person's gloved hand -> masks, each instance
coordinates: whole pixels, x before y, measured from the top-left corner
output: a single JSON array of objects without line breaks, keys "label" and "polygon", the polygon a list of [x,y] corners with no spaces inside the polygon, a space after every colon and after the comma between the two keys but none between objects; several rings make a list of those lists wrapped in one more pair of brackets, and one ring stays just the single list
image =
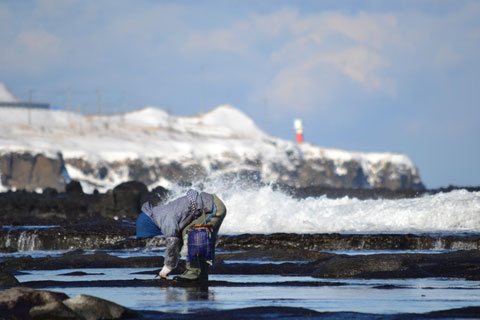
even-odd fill
[{"label": "person's gloved hand", "polygon": [[169,269],[165,264],[162,269],[159,273],[159,277],[162,278],[167,279],[168,275],[171,271],[170,267]]}]

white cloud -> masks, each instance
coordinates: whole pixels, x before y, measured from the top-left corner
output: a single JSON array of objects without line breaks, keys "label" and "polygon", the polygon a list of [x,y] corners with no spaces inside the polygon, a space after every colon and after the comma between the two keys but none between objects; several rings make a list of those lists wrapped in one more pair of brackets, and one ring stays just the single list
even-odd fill
[{"label": "white cloud", "polygon": [[373,51],[365,47],[352,47],[330,56],[323,57],[319,59],[320,62],[331,63],[335,68],[343,73],[350,78],[350,79],[359,83],[365,87],[373,90],[378,89],[382,89],[386,90],[381,75],[377,73],[377,70],[388,67],[388,63],[385,58]]},{"label": "white cloud", "polygon": [[270,104],[275,107],[279,107],[288,109],[307,110],[312,108],[317,94],[318,86],[309,71],[305,64],[303,67],[288,68],[288,67],[278,72],[272,82],[270,87],[266,89],[266,96]]},{"label": "white cloud", "polygon": [[80,3],[78,0],[35,0],[35,6],[33,10],[33,15],[40,17],[54,17],[66,14],[72,9],[73,5]]},{"label": "white cloud", "polygon": [[226,52],[236,53],[240,53],[244,52],[247,48],[242,42],[242,41],[235,36],[235,32],[230,30],[215,30],[209,32],[205,34],[197,32],[190,35],[188,39],[183,48],[183,51],[187,53],[193,51],[214,51],[218,50]]},{"label": "white cloud", "polygon": [[376,49],[380,49],[392,42],[392,37],[398,38],[395,36],[397,24],[397,20],[393,15],[377,14],[369,14],[362,12],[356,15],[350,16],[336,13],[323,15],[320,19],[325,19],[325,24],[328,29],[327,33],[331,34],[338,33],[350,39],[356,43],[362,44]]},{"label": "white cloud", "polygon": [[247,35],[252,31],[252,27],[250,23],[240,22],[235,24],[229,29],[218,29],[205,32],[200,32],[198,31],[191,33],[183,47],[183,51],[186,53],[202,51],[208,52],[215,51],[220,51],[232,53],[246,53],[250,46],[251,37]]},{"label": "white cloud", "polygon": [[333,98],[342,86],[342,81],[349,79],[353,82],[358,83],[370,90],[380,90],[395,93],[390,81],[377,74],[377,69],[385,68],[388,64],[378,55],[364,47],[353,47],[334,54],[319,55],[308,60],[286,66],[278,71],[267,89],[268,100],[278,107],[290,109],[294,105],[296,110],[308,111],[314,109],[318,110],[327,108],[320,102]]},{"label": "white cloud", "polygon": [[300,33],[305,27],[303,21],[299,20],[298,13],[295,9],[284,8],[267,15],[261,15],[257,14],[250,16],[248,20],[249,20],[252,27],[253,35],[260,33],[268,37],[278,37],[283,35],[286,33]]},{"label": "white cloud", "polygon": [[[0,30],[3,47],[0,51],[0,66],[12,74],[19,72],[41,74],[68,60],[71,74],[83,70],[98,70],[105,73],[106,68],[125,68],[125,74],[134,68],[160,74],[194,78],[192,67],[211,63],[212,73],[216,71],[226,87],[235,85],[239,96],[255,97],[249,101],[259,104],[267,96],[272,107],[311,109],[319,104],[334,105],[347,97],[344,90],[347,86],[359,95],[395,95],[402,87],[416,79],[419,72],[477,65],[480,39],[480,3],[472,2],[453,11],[439,13],[418,9],[411,5],[410,10],[374,12],[311,11],[308,5],[298,4],[299,9],[289,7],[279,8],[265,14],[243,10],[212,13],[214,5],[207,1],[204,6],[166,3],[144,2],[134,5],[127,1],[103,1],[99,2],[71,0],[37,0],[22,10],[0,3],[0,28],[12,14],[15,22],[12,28]],[[202,12],[211,12],[206,24]],[[233,17],[229,23],[226,16]]]},{"label": "white cloud", "polygon": [[[418,73],[433,70],[440,73],[449,68],[466,68],[472,63],[478,66],[479,38],[479,23],[480,3],[470,2],[453,10],[441,13],[418,10],[391,11],[386,13],[366,12],[351,13],[333,12],[321,12],[301,14],[296,9],[284,8],[265,15],[255,14],[233,22],[231,26],[220,29],[196,30],[190,41],[191,54],[216,52],[233,53],[264,58],[253,73],[262,73],[262,81],[257,81],[253,96],[260,102],[266,94],[272,104],[287,108],[298,104],[310,109],[316,100],[329,99],[333,102],[340,97],[336,96],[345,85],[353,85],[365,94],[376,94],[396,96],[400,86],[407,86],[418,77]],[[318,90],[326,85],[330,90]]]},{"label": "white cloud", "polygon": [[228,28],[208,30],[206,31],[195,31],[190,34],[183,48],[184,52],[205,52],[220,51],[240,54],[244,54],[256,49],[254,47],[266,39],[283,36],[285,32],[293,32],[292,27],[295,27],[297,19],[297,14],[295,10],[287,9],[282,9],[269,15],[264,15],[252,14],[245,19],[236,21]]},{"label": "white cloud", "polygon": [[442,66],[451,65],[459,61],[460,59],[459,54],[449,45],[444,45],[437,49],[436,55],[435,56],[433,60],[437,65]]},{"label": "white cloud", "polygon": [[2,41],[7,36],[7,32],[11,32],[10,30],[12,23],[12,14],[8,6],[5,4],[0,3],[0,41]]},{"label": "white cloud", "polygon": [[215,51],[228,53],[264,55],[268,63],[264,70],[269,70],[271,82],[262,89],[257,88],[257,92],[266,91],[270,101],[277,106],[289,108],[294,105],[301,105],[310,110],[316,99],[323,99],[331,95],[325,90],[318,89],[324,85],[331,86],[327,81],[341,81],[336,85],[341,86],[342,78],[337,76],[326,80],[324,73],[334,70],[359,86],[369,90],[393,93],[392,81],[386,77],[384,71],[391,64],[384,49],[401,41],[397,28],[397,19],[392,15],[359,13],[355,15],[328,12],[305,16],[301,16],[295,9],[285,8],[267,15],[251,15],[245,19],[233,23],[230,28],[196,31],[190,37],[186,47],[192,54]]},{"label": "white cloud", "polygon": [[0,56],[0,64],[4,65],[7,69],[15,70],[33,74],[37,74],[57,63],[62,59],[64,51],[60,39],[52,34],[42,30],[27,30],[21,32],[17,35],[12,43],[6,45]]},{"label": "white cloud", "polygon": [[9,19],[11,16],[11,12],[9,8],[6,4],[1,4],[0,2],[0,20],[2,20]]}]

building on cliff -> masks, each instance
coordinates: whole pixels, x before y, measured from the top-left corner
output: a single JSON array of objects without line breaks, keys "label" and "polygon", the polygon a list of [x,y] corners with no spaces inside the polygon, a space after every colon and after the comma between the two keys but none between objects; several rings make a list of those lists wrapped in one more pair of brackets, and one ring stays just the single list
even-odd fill
[{"label": "building on cliff", "polygon": [[11,108],[27,108],[46,109],[50,109],[50,105],[45,103],[30,102],[24,102],[17,99],[11,92],[5,84],[0,82],[0,107]]}]

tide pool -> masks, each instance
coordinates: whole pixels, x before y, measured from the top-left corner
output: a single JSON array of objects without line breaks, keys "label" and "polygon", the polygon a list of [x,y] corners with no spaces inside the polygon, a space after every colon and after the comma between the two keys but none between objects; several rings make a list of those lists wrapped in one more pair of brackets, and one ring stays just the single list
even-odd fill
[{"label": "tide pool", "polygon": [[[20,282],[45,280],[66,281],[92,281],[91,287],[45,288],[49,290],[63,292],[72,297],[81,294],[92,295],[112,301],[132,309],[182,313],[204,310],[221,310],[260,306],[282,306],[307,308],[318,311],[345,312],[355,312],[385,314],[404,313],[408,312],[419,313],[470,306],[480,306],[480,281],[466,281],[462,279],[429,278],[423,279],[388,280],[316,279],[309,277],[285,277],[274,275],[211,275],[209,280],[234,282],[239,285],[232,287],[217,286],[208,288],[148,287],[95,287],[95,280],[102,280],[152,279],[154,275],[136,274],[140,272],[156,270],[152,268],[127,268],[125,269],[76,269],[27,271],[17,277]],[[289,281],[307,282],[305,286],[298,287],[280,284]],[[77,271],[84,271],[91,275],[79,276],[61,275]],[[333,286],[313,286],[313,282],[331,282]],[[253,283],[264,283],[260,286],[249,286]],[[271,286],[267,283],[276,283]]]}]

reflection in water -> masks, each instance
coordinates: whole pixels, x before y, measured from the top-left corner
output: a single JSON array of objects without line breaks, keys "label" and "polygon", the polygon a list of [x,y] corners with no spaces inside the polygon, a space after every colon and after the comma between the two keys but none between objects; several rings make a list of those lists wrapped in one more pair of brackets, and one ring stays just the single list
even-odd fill
[{"label": "reflection in water", "polygon": [[[138,271],[154,270],[154,268],[124,269],[110,269],[88,269],[89,275],[80,277],[84,281],[91,281],[92,287],[39,288],[65,293],[71,297],[83,294],[99,297],[136,310],[148,310],[165,312],[188,313],[209,310],[224,310],[250,307],[271,306],[300,307],[322,312],[335,312],[344,311],[385,314],[412,312],[422,313],[431,311],[480,305],[480,281],[469,281],[462,279],[432,278],[414,279],[349,279],[341,280],[317,279],[309,277],[287,277],[271,275],[212,275],[211,280],[238,283],[233,287],[227,286],[193,287],[187,288],[175,287],[94,287],[97,280],[152,279],[151,275],[138,275]],[[16,276],[20,282],[42,280],[69,281],[79,281],[79,277],[71,276],[59,276],[59,274],[75,271],[86,271],[79,269],[65,269],[61,270],[31,270]],[[313,282],[341,282],[345,285],[309,286],[279,286],[278,283],[290,281]],[[253,286],[256,282],[263,284]]]},{"label": "reflection in water", "polygon": [[[188,307],[185,309],[175,311],[177,312],[190,312],[199,311],[199,309],[205,309],[205,301],[209,300],[213,302],[215,300],[215,296],[214,292],[207,287],[194,287],[180,288],[169,287],[163,288],[166,292],[165,297],[165,304],[175,304],[185,302],[192,302],[188,304],[179,304]],[[194,303],[197,301],[204,301],[200,304]]]}]

